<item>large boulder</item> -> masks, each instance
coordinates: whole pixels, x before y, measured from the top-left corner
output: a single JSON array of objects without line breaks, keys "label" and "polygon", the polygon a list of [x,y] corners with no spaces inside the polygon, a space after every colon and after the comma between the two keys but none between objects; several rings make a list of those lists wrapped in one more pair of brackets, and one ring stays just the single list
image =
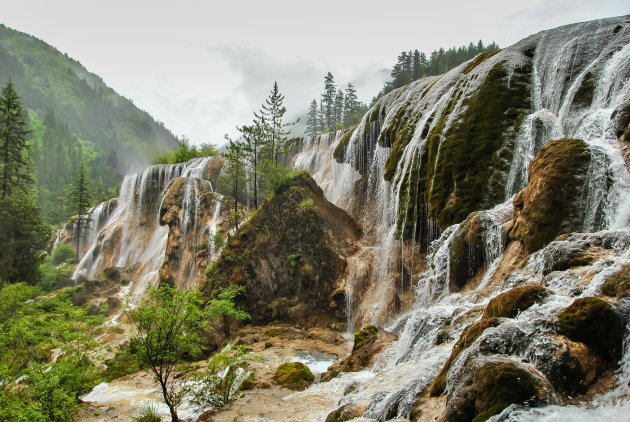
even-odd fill
[{"label": "large boulder", "polygon": [[284,321],[305,326],[328,325],[345,321],[345,294],[341,287],[346,266],[346,259],[354,250],[353,241],[360,237],[360,229],[347,213],[326,200],[322,191],[307,173],[301,173],[276,190],[272,197],[266,201],[238,233],[227,241],[220,257],[210,269],[203,290],[210,297],[216,290],[234,284],[245,286],[245,293],[237,299],[237,304],[250,314],[254,324],[264,324],[274,320]]},{"label": "large boulder", "polygon": [[307,366],[299,362],[291,362],[282,364],[278,367],[274,376],[274,381],[281,386],[294,390],[303,390],[311,384],[314,380],[314,375]]},{"label": "large boulder", "polygon": [[612,305],[598,297],[584,297],[576,300],[558,315],[558,322],[559,332],[574,341],[582,342],[594,349],[602,356],[615,362],[621,358],[623,337],[625,332],[625,325],[622,318]]},{"label": "large boulder", "polygon": [[533,304],[542,302],[549,294],[544,287],[537,285],[516,287],[491,299],[484,311],[484,318],[491,317],[498,317],[513,318],[523,311],[532,306]]},{"label": "large boulder", "polygon": [[521,241],[530,253],[540,249],[560,234],[576,231],[582,228],[583,220],[580,210],[580,201],[591,156],[590,150],[584,141],[576,139],[561,139],[548,142],[530,163],[528,171],[529,186],[515,196],[514,201],[513,222],[508,231],[510,238]]},{"label": "large boulder", "polygon": [[610,276],[603,284],[601,289],[603,294],[621,299],[627,297],[630,293],[630,264],[625,265],[619,270]]},{"label": "large boulder", "polygon": [[485,421],[512,404],[524,404],[532,406],[555,403],[553,386],[530,364],[506,357],[493,356],[471,359],[453,381],[453,387],[447,397],[446,410],[444,420],[448,422],[472,421],[477,422]]}]

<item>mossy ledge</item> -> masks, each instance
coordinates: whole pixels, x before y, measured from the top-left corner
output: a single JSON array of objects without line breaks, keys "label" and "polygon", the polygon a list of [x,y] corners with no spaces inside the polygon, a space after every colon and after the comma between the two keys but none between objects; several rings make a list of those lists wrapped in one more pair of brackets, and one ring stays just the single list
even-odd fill
[{"label": "mossy ledge", "polygon": [[358,126],[359,125],[354,125],[347,130],[344,134],[333,152],[333,156],[338,163],[343,163],[345,159],[345,155],[347,147],[352,137]]}]

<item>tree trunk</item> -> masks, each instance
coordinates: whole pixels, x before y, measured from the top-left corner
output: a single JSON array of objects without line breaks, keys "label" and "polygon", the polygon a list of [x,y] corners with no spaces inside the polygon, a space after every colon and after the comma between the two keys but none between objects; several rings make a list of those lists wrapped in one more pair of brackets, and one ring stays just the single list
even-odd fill
[{"label": "tree trunk", "polygon": [[168,398],[166,384],[164,383],[160,380],[160,383],[162,390],[164,400],[168,407],[171,415],[171,422],[179,422],[178,418],[177,413],[172,404]]}]

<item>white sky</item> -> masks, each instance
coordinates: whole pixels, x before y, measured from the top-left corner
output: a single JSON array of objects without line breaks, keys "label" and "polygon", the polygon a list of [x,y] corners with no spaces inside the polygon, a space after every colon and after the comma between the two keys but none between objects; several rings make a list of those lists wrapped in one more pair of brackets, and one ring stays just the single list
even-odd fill
[{"label": "white sky", "polygon": [[321,0],[309,3],[297,0],[170,0],[112,0],[108,1],[64,0],[0,0],[0,22],[12,28],[34,35],[81,62],[88,70],[101,76],[107,84],[164,123],[178,136],[188,135],[194,143],[209,142],[221,144],[225,133],[235,135],[235,126],[251,122],[253,111],[258,109],[277,80],[291,118],[306,112],[311,99],[320,97],[325,73],[331,71],[338,85],[355,84],[361,100],[367,102],[378,92],[400,52],[415,49],[428,53],[442,46],[446,48],[483,40],[485,44],[495,40],[502,48],[538,31],[570,23],[630,13],[627,0],[531,0],[524,2],[504,0],[449,1],[399,0]]}]

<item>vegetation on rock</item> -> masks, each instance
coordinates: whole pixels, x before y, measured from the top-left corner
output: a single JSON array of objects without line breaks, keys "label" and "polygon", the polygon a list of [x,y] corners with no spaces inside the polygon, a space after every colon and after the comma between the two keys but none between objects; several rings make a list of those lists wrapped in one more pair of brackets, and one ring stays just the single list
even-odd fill
[{"label": "vegetation on rock", "polygon": [[521,312],[527,309],[536,303],[541,302],[550,294],[545,288],[539,285],[532,285],[530,286],[516,287],[491,299],[484,311],[483,318],[494,317],[499,318],[503,317],[508,318],[514,318]]},{"label": "vegetation on rock", "polygon": [[314,376],[308,367],[302,363],[298,362],[283,363],[278,367],[274,376],[274,381],[283,387],[295,390],[303,390],[314,381]]}]

